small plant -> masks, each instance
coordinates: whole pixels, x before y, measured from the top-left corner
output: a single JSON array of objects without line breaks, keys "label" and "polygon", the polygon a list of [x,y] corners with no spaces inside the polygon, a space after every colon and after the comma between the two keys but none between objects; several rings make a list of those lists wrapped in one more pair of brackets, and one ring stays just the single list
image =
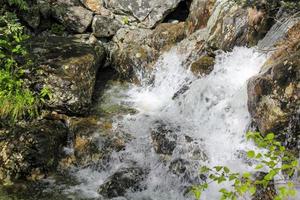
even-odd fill
[{"label": "small plant", "polygon": [[130,24],[129,19],[126,15],[124,18],[123,16],[122,23],[125,25],[129,25]]},{"label": "small plant", "polygon": [[[275,200],[283,200],[296,195],[296,191],[293,182],[287,180],[295,173],[295,171],[299,168],[297,158],[285,148],[281,143],[274,139],[276,137],[272,132],[264,137],[259,133],[255,132],[251,132],[247,134],[247,140],[253,140],[257,145],[257,146],[266,150],[264,153],[258,153],[252,150],[248,151],[247,154],[248,158],[255,160],[258,164],[255,166],[255,170],[259,172],[262,171],[266,173],[262,178],[255,177],[251,172],[239,173],[235,173],[225,166],[216,166],[211,168],[204,166],[201,168],[200,173],[208,174],[208,180],[206,183],[198,185],[192,187],[191,191],[197,200],[201,198],[201,194],[209,187],[209,184],[214,182],[219,184],[225,182],[232,183],[232,191],[225,188],[220,189],[221,197],[222,200],[235,200],[248,194],[248,195],[253,196],[256,192],[258,187],[267,188],[272,180],[278,188],[277,194],[274,197]],[[275,176],[277,180],[274,180]]]},{"label": "small plant", "polygon": [[32,64],[27,51],[23,44],[29,37],[24,32],[24,27],[19,23],[15,14],[10,12],[5,12],[4,15],[0,16],[0,118],[14,121],[19,118],[27,116],[32,117],[37,114],[37,100],[36,96],[29,88],[25,86],[26,78],[26,73],[30,71]]},{"label": "small plant", "polygon": [[65,27],[63,25],[55,23],[56,24],[52,24],[50,31],[51,33],[57,35],[61,36],[63,35],[65,31]]},{"label": "small plant", "polygon": [[5,0],[9,6],[14,6],[21,10],[26,10],[28,9],[28,5],[26,1],[22,0]]}]

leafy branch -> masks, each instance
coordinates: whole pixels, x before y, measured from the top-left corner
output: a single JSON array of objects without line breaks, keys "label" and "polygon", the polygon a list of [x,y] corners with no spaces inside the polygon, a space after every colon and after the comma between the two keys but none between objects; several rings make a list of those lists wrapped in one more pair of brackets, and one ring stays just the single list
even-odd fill
[{"label": "leafy branch", "polygon": [[[247,157],[254,160],[258,163],[255,167],[256,172],[261,172],[262,169],[265,173],[262,177],[258,177],[254,174],[249,172],[239,173],[235,173],[225,166],[215,166],[211,168],[204,166],[200,169],[200,173],[204,174],[208,174],[208,181],[203,184],[193,186],[191,190],[197,200],[201,198],[201,193],[208,188],[210,184],[214,182],[218,184],[225,182],[231,183],[232,187],[232,191],[225,188],[220,189],[221,197],[222,200],[235,200],[239,198],[245,198],[246,193],[252,196],[256,194],[258,188],[262,188],[266,189],[272,183],[278,187],[277,194],[274,194],[274,200],[282,200],[296,195],[295,184],[289,180],[293,175],[297,169],[299,169],[297,158],[291,153],[279,142],[275,138],[275,136],[272,132],[264,137],[258,132],[250,132],[246,135],[248,140],[253,140],[257,146],[266,150],[265,152],[256,152],[253,150],[247,151]],[[273,180],[276,176],[276,181]]]}]

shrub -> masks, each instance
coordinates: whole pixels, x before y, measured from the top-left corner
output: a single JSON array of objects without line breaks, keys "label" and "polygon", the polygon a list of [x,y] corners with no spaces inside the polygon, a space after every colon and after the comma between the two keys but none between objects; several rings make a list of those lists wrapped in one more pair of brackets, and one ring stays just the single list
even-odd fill
[{"label": "shrub", "polygon": [[33,117],[37,112],[37,97],[29,88],[25,86],[26,78],[26,72],[29,72],[32,66],[32,62],[30,61],[28,53],[26,49],[23,45],[24,41],[28,39],[28,35],[24,34],[24,30],[23,26],[19,23],[15,13],[5,12],[0,18],[0,88],[0,117],[3,119],[15,120],[21,117]]},{"label": "shrub", "polygon": [[[275,136],[272,132],[264,137],[259,134],[261,133],[253,132],[247,133],[247,138],[253,140],[257,145],[257,146],[266,150],[262,153],[251,150],[246,153],[248,157],[256,162],[255,170],[259,172],[263,171],[265,175],[259,178],[254,176],[254,174],[249,172],[239,173],[235,173],[225,166],[215,166],[211,168],[206,166],[201,168],[201,173],[208,174],[208,180],[203,184],[193,186],[191,190],[196,199],[200,199],[201,193],[209,187],[209,183],[215,182],[219,184],[225,182],[232,183],[232,191],[225,188],[220,189],[221,197],[222,200],[227,200],[225,199],[234,200],[239,199],[239,197],[244,197],[246,194],[251,196],[255,195],[257,188],[267,188],[271,182],[278,186],[277,194],[274,197],[275,200],[283,200],[296,195],[296,191],[293,182],[289,180],[299,168],[297,158],[291,153],[279,142],[275,138]],[[275,176],[277,180],[274,180]]]}]

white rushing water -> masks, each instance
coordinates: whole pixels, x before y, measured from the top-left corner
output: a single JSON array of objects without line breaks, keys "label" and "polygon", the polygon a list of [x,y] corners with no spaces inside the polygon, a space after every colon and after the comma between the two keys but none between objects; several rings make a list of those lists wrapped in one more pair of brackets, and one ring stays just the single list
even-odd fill
[{"label": "white rushing water", "polygon": [[[134,163],[149,172],[146,179],[141,183],[146,189],[139,192],[127,193],[126,197],[131,200],[151,199],[156,200],[171,200],[192,199],[192,197],[184,194],[186,187],[196,182],[198,175],[198,168],[203,164],[212,166],[219,165],[229,166],[234,171],[244,171],[248,166],[237,156],[240,152],[255,148],[252,143],[246,142],[244,137],[250,122],[250,118],[247,108],[247,79],[258,73],[267,56],[252,49],[242,47],[237,47],[230,53],[218,53],[213,71],[205,77],[197,78],[181,64],[185,57],[174,50],[164,54],[157,63],[151,78],[140,77],[142,86],[131,86],[126,93],[127,97],[119,100],[125,104],[139,111],[137,114],[125,115],[122,119],[116,120],[113,125],[116,130],[131,134],[136,138],[127,145],[125,150],[120,152],[114,152],[110,160],[110,169],[104,171],[87,168],[78,171],[76,175],[82,184],[72,188],[68,191],[78,191],[83,195],[89,197],[97,197],[97,187],[121,167],[130,166]],[[151,130],[159,123],[166,124],[177,136],[177,144],[172,155],[163,158],[154,151],[151,136]],[[177,176],[169,170],[170,162],[180,158],[189,162],[188,169],[189,173],[182,176]],[[203,199],[218,199],[218,186],[213,186],[204,194]],[[175,97],[173,96],[183,87],[187,88]],[[187,136],[194,140],[187,142]]]}]

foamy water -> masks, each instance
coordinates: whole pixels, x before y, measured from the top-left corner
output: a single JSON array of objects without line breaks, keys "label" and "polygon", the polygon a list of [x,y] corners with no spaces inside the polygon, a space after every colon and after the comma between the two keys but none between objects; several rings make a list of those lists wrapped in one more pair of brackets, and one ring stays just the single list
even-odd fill
[{"label": "foamy water", "polygon": [[[136,165],[148,171],[147,177],[141,184],[146,190],[133,193],[128,191],[126,198],[134,200],[148,199],[157,200],[173,200],[194,199],[188,195],[184,195],[186,188],[194,182],[187,178],[172,174],[169,169],[170,162],[179,158],[186,160],[190,163],[189,168],[192,177],[198,177],[198,168],[203,164],[212,166],[219,165],[225,165],[237,172],[247,170],[248,166],[241,160],[237,158],[237,152],[255,148],[253,144],[246,142],[244,137],[250,122],[250,118],[247,108],[247,79],[258,73],[262,65],[266,61],[266,56],[252,49],[237,46],[231,53],[218,53],[214,69],[209,75],[198,79],[182,64],[186,56],[176,52],[176,48],[164,54],[157,63],[155,70],[149,78],[141,77],[142,86],[132,86],[126,91],[127,97],[119,100],[124,103],[139,111],[136,115],[126,115],[121,119],[114,121],[114,128],[133,135],[136,139],[129,143],[124,151],[114,152],[110,160],[110,169],[105,171],[86,168],[77,171],[76,175],[81,184],[68,190],[80,192],[84,196],[93,198],[100,196],[96,191],[101,183],[121,167]],[[163,162],[161,157],[154,151],[150,136],[151,130],[157,122],[163,122],[173,129],[178,138],[176,147],[172,155]],[[203,194],[204,199],[217,199],[219,186],[212,185],[210,189]],[[189,88],[174,98],[173,97],[182,87]],[[193,137],[193,142],[186,142],[185,136]],[[203,154],[195,155],[195,149]]]}]

